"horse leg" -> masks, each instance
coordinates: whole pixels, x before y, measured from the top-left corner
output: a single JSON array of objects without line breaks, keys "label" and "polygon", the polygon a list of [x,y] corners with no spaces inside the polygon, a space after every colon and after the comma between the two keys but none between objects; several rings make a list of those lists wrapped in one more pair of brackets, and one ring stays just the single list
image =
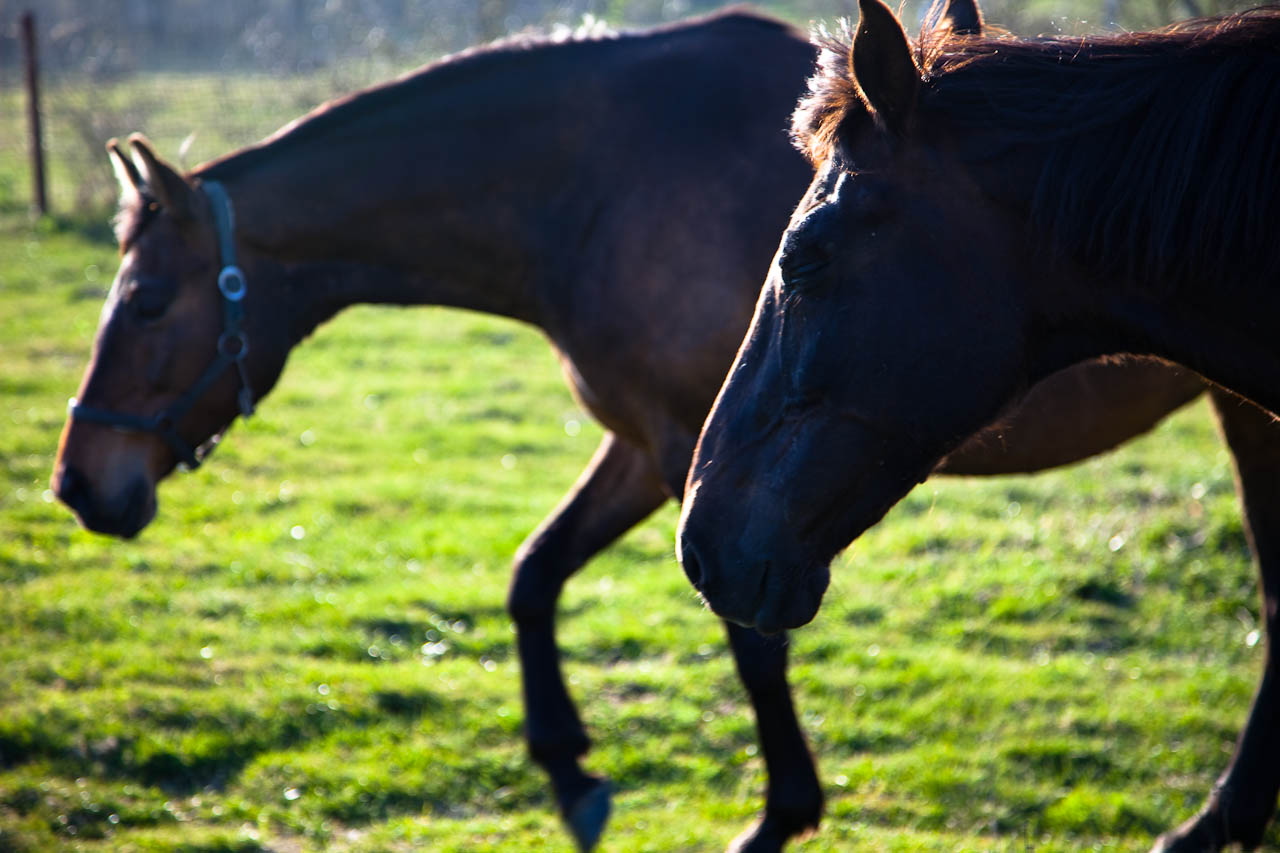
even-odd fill
[{"label": "horse leg", "polygon": [[1230,764],[1216,784],[1199,814],[1159,839],[1152,853],[1184,853],[1219,850],[1234,842],[1249,851],[1259,846],[1280,794],[1280,648],[1277,636],[1280,631],[1280,440],[1280,426],[1271,416],[1231,395],[1214,389],[1213,400],[1224,435],[1234,455],[1237,487],[1244,508],[1245,532],[1258,564],[1265,626],[1266,651],[1263,676]]},{"label": "horse leg", "polygon": [[812,758],[796,718],[786,674],[788,637],[784,634],[766,637],[753,630],[726,622],[729,640],[740,678],[746,688],[757,719],[757,727],[766,766],[768,783],[764,816],[731,843],[727,853],[777,853],[791,837],[817,828],[823,807],[823,796]]},{"label": "horse leg", "polygon": [[[726,853],[780,853],[789,838],[817,828],[823,811],[823,797],[815,765],[796,716],[787,679],[788,640],[785,633],[767,637],[753,630],[724,621],[739,680],[743,683],[756,718],[757,733],[766,767],[767,785],[764,814],[731,842]],[[693,452],[694,438],[677,425],[661,436],[664,475],[670,491],[679,495]]]},{"label": "horse leg", "polygon": [[605,779],[584,773],[577,760],[589,749],[589,741],[565,685],[560,668],[554,625],[556,603],[564,582],[590,558],[658,508],[669,497],[649,456],[608,432],[584,473],[560,505],[526,540],[517,553],[507,607],[516,627],[526,718],[526,739],[531,756],[550,776],[559,811],[582,851],[593,849],[603,830],[609,812],[609,789]]},{"label": "horse leg", "polygon": [[[592,557],[660,506],[669,497],[657,467],[648,455],[608,433],[573,490],[518,550],[507,606],[516,626],[526,718],[526,737],[530,754],[550,775],[559,811],[581,850],[592,850],[602,833],[609,811],[609,788],[605,779],[584,772],[577,761],[591,745],[564,684],[554,632],[555,604],[565,581]],[[823,802],[815,767],[796,718],[786,677],[787,647],[786,636],[767,637],[726,622],[731,650],[754,711],[769,781],[764,817],[731,844],[734,853],[770,853],[780,851],[789,837],[817,827]]]}]

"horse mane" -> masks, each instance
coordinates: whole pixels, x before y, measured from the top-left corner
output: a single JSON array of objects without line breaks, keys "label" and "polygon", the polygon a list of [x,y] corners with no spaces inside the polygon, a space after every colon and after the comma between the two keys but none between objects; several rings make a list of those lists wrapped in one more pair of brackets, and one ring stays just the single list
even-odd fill
[{"label": "horse mane", "polygon": [[[611,42],[663,38],[709,27],[746,27],[766,32],[793,32],[790,25],[735,4],[698,17],[644,29],[616,31],[600,25],[558,28],[550,33],[525,31],[455,53],[389,81],[331,100],[286,125],[257,144],[235,151],[197,167],[192,173],[201,176],[228,178],[233,173],[255,168],[265,156],[277,156],[279,144],[294,146],[314,141],[379,112],[390,110],[456,83],[463,84],[490,74],[518,73],[520,62],[540,56],[547,47],[589,51]],[[513,85],[520,86],[522,77],[511,77]]]},{"label": "horse mane", "polygon": [[[1243,277],[1280,274],[1280,198],[1275,140],[1280,139],[1280,7],[1266,7],[1224,16],[1187,21],[1156,31],[1086,37],[973,37],[926,30],[914,44],[923,80],[916,111],[917,132],[959,141],[959,154],[972,165],[988,192],[1025,206],[1032,226],[1059,256],[1077,258],[1094,270],[1173,290],[1193,280],[1229,285]],[[827,157],[840,139],[850,139],[850,117],[867,115],[849,70],[849,32],[840,39],[825,38],[817,78],[797,113],[793,134],[810,157]],[[1023,176],[1030,186],[1013,188],[1010,174]]]},{"label": "horse mane", "polygon": [[[764,35],[797,32],[790,25],[740,5],[731,5],[701,16],[646,29],[614,31],[598,23],[576,28],[559,27],[547,33],[528,30],[456,52],[391,80],[331,100],[288,123],[262,141],[228,153],[195,167],[188,177],[225,180],[264,165],[284,152],[313,143],[323,144],[332,132],[339,132],[364,119],[411,104],[426,94],[487,75],[516,74],[518,63],[551,48],[585,50],[616,41],[662,38],[691,31],[704,33],[706,27],[744,27]],[[154,200],[143,192],[125,192],[113,221],[115,235],[122,255],[134,244],[160,211]],[[514,86],[521,86],[526,78],[511,76]]]}]

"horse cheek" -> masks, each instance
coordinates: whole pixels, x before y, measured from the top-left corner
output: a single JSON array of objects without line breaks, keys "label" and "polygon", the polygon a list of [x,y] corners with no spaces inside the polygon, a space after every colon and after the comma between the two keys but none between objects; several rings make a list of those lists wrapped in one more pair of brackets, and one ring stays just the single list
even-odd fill
[{"label": "horse cheek", "polygon": [[172,386],[173,361],[178,335],[176,329],[166,328],[147,333],[147,339],[142,347],[143,359],[142,374],[148,388],[159,390]]}]

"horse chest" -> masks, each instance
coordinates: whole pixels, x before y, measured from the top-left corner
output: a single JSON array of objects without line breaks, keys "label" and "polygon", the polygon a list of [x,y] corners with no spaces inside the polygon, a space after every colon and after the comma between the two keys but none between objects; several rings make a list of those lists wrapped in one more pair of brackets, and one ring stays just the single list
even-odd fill
[{"label": "horse chest", "polygon": [[599,368],[582,370],[574,360],[560,351],[559,356],[563,374],[572,394],[582,408],[609,430],[633,444],[642,447],[650,444],[644,424],[642,410],[637,410],[636,401],[641,393],[629,377],[615,371]]}]

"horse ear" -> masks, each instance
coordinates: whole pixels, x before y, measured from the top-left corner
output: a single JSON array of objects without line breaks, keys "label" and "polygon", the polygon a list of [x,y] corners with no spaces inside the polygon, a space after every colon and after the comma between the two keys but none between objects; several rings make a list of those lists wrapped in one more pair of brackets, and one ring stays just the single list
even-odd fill
[{"label": "horse ear", "polygon": [[112,137],[106,144],[106,149],[120,187],[122,200],[128,200],[140,193],[143,183],[143,179],[136,165],[124,152],[117,139]]},{"label": "horse ear", "polygon": [[981,13],[975,0],[945,0],[939,19],[940,24],[948,27],[953,33],[965,35],[981,35],[983,24]]},{"label": "horse ear", "polygon": [[891,10],[880,0],[859,0],[860,18],[849,56],[850,69],[855,83],[863,99],[887,129],[899,135],[904,132],[912,114],[920,83],[920,72],[911,53],[911,48],[905,33]]},{"label": "horse ear", "polygon": [[143,134],[135,133],[129,137],[146,190],[163,209],[179,220],[188,220],[194,217],[194,191],[181,175],[171,166],[156,155],[150,142]]}]

